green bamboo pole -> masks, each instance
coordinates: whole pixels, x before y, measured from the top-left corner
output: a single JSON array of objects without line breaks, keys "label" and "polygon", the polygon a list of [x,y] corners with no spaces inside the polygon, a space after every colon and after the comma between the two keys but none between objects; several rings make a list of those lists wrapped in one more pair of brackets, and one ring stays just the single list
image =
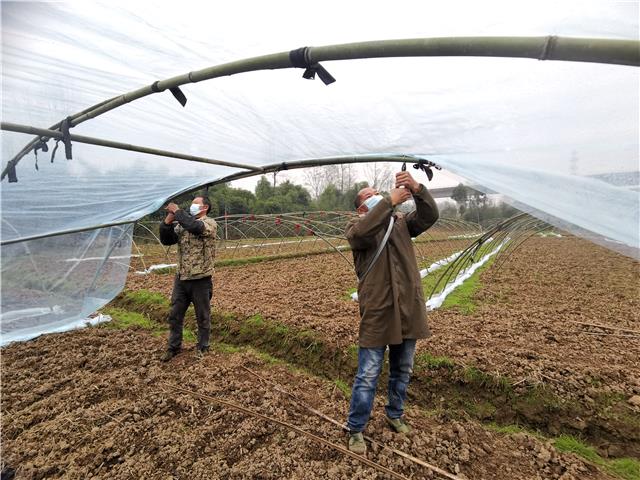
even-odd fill
[{"label": "green bamboo pole", "polygon": [[[80,135],[70,134],[69,139],[75,142],[96,145],[105,147],[167,157],[175,158],[214,165],[226,166],[236,168],[240,168],[260,173],[262,169],[256,166],[207,158],[203,157],[140,146]],[[39,128],[6,122],[0,122],[0,130],[37,135],[40,137],[46,137],[58,139],[62,139],[63,135],[60,131]]]},{"label": "green bamboo pole", "polygon": [[[452,37],[386,40],[315,47],[309,47],[309,55],[310,63],[329,61],[397,57],[462,56],[529,58],[543,60],[558,60],[640,66],[640,42],[633,40],[619,40],[547,36],[545,37]],[[186,84],[258,70],[292,68],[289,51],[250,58],[207,68],[177,76],[158,82],[156,89],[161,91]],[[154,93],[152,84],[123,95],[97,108],[80,115],[72,116],[71,127],[132,101]]]},{"label": "green bamboo pole", "polygon": [[[39,140],[40,137],[35,137],[8,162],[0,177],[0,181],[4,179],[10,167],[17,164],[23,156],[30,152],[31,150]],[[103,101],[93,106],[88,107],[77,114],[78,115],[83,114],[93,109],[98,108],[103,105],[108,103],[118,97],[114,97]],[[56,123],[49,127],[49,130],[56,130],[60,128],[62,121]]]},{"label": "green bamboo pole", "polygon": [[[326,61],[392,57],[461,56],[529,58],[541,60],[554,60],[601,63],[640,66],[640,42],[633,40],[622,40],[544,36],[540,37],[450,37],[386,40],[313,47],[309,47],[308,52],[310,63]],[[166,79],[110,99],[71,116],[70,126],[74,126],[138,99],[155,93],[186,84],[258,70],[293,68],[288,51],[250,58],[207,68]],[[32,141],[29,146],[21,150],[3,170],[0,180],[4,179],[10,166],[15,166],[36,142]]]}]

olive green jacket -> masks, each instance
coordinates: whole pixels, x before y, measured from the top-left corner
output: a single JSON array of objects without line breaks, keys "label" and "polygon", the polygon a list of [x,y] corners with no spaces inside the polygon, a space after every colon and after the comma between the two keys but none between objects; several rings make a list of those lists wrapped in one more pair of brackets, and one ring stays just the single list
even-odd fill
[{"label": "olive green jacket", "polygon": [[359,346],[364,347],[376,347],[399,344],[405,339],[418,339],[430,336],[430,331],[427,323],[425,300],[412,239],[431,227],[437,220],[439,215],[437,206],[433,198],[422,184],[419,191],[413,196],[416,204],[416,210],[406,215],[394,212],[389,199],[383,199],[368,213],[350,221],[346,229],[346,236],[351,246],[358,277],[362,276],[375,254],[383,238],[389,224],[390,217],[395,214],[395,223],[387,243],[372,268],[358,286],[358,294],[360,310]]}]

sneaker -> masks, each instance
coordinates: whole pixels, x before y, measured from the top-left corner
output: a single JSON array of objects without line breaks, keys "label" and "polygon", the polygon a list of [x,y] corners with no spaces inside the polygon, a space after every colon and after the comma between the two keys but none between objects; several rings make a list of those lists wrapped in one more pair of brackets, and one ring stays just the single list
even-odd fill
[{"label": "sneaker", "polygon": [[396,419],[392,419],[388,417],[386,417],[387,422],[396,433],[400,433],[405,434],[410,432],[411,430],[407,423],[401,418]]},{"label": "sneaker", "polygon": [[358,432],[359,433],[354,433],[350,434],[348,445],[348,449],[352,452],[363,455],[366,451],[366,444],[362,433]]},{"label": "sneaker", "polygon": [[176,351],[168,349],[165,352],[160,359],[163,362],[167,362],[174,358],[177,354],[178,356],[179,351]]}]

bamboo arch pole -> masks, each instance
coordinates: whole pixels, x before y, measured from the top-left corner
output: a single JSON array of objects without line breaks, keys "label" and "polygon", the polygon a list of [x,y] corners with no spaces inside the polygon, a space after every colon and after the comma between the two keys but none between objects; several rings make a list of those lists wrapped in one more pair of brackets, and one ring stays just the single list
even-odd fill
[{"label": "bamboo arch pole", "polygon": [[[385,40],[312,47],[307,48],[307,57],[310,64],[326,61],[350,60],[371,58],[453,56],[530,58],[541,60],[555,60],[640,66],[640,42],[635,40],[623,40],[543,36],[539,37],[449,37]],[[162,80],[99,103],[69,117],[71,127],[138,99],[176,87],[191,83],[253,71],[289,68],[294,68],[288,51],[240,60],[211,67]],[[37,142],[37,138],[29,143],[7,164],[0,177],[2,181],[11,167],[15,167],[20,160]],[[60,122],[50,128],[55,129],[60,127]]]},{"label": "bamboo arch pole", "polygon": [[[261,168],[256,166],[231,162],[169,151],[119,142],[93,137],[73,134],[69,134],[69,138],[74,142],[95,145],[104,147],[130,151],[173,158],[183,159],[196,162],[244,169],[252,171],[260,172]],[[6,131],[34,134],[40,137],[46,137],[60,139],[64,136],[60,131],[39,128],[6,122],[0,122],[0,129]]]}]

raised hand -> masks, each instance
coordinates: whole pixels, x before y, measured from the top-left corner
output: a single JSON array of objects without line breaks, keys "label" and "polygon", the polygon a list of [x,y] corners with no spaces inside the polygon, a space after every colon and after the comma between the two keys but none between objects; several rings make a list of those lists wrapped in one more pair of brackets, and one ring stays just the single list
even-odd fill
[{"label": "raised hand", "polygon": [[413,193],[417,193],[421,185],[415,180],[413,178],[410,173],[404,171],[396,173],[396,188],[400,188],[403,187],[409,189]]},{"label": "raised hand", "polygon": [[172,202],[171,202],[164,208],[171,214],[175,214],[176,211],[179,210],[179,209],[178,205]]},{"label": "raised hand", "polygon": [[410,190],[405,188],[395,188],[390,190],[390,198],[392,206],[396,207],[395,206],[403,203],[408,200],[412,198],[412,194]]}]

